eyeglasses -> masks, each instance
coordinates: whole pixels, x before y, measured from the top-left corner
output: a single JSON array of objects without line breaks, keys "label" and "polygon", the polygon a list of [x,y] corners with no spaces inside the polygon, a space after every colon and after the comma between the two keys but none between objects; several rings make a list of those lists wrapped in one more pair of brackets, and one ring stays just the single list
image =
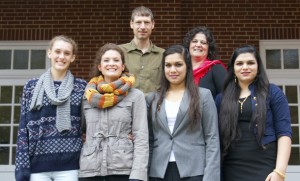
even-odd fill
[{"label": "eyeglasses", "polygon": [[194,39],[190,42],[196,44],[197,44],[199,41],[201,45],[207,45],[208,43],[208,42],[204,40],[200,40]]}]

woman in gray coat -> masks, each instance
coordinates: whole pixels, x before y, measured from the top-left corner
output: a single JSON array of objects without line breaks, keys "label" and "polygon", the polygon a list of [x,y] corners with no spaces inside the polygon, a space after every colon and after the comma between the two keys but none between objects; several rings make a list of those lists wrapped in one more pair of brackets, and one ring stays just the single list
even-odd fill
[{"label": "woman in gray coat", "polygon": [[[86,124],[86,140],[83,146],[80,158],[80,171],[79,175],[81,181],[90,181],[94,180],[101,181],[115,181],[142,180],[147,180],[147,170],[149,153],[148,132],[146,105],[144,94],[140,91],[131,87],[134,83],[134,77],[129,74],[125,66],[124,55],[122,51],[117,45],[109,43],[100,48],[96,56],[94,76],[87,85],[84,97],[83,106],[83,114]],[[131,141],[128,137],[129,133],[133,138]]]},{"label": "woman in gray coat", "polygon": [[157,181],[177,181],[181,180],[190,181],[194,180],[201,181],[220,181],[220,153],[218,129],[217,113],[213,97],[208,89],[196,87],[193,81],[193,75],[191,61],[188,51],[182,45],[173,45],[166,50],[163,55],[161,87],[157,92],[149,94],[147,98],[150,141],[150,168],[149,172],[150,180]]}]

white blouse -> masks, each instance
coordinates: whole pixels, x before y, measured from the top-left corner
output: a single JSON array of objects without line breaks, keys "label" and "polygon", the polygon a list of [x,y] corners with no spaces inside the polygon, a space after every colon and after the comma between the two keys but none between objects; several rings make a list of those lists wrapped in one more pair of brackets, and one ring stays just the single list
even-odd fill
[{"label": "white blouse", "polygon": [[[169,101],[165,99],[166,103],[165,106],[166,114],[168,122],[168,124],[171,134],[173,131],[176,119],[179,109],[181,101],[181,100],[175,102]],[[175,159],[174,153],[175,152],[171,151],[170,158],[169,157],[169,162],[173,162],[177,161]]]}]

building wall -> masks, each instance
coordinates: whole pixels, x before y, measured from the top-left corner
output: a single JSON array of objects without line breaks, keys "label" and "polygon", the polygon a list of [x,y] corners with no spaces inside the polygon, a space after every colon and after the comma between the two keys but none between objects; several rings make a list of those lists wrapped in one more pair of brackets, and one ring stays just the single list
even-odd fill
[{"label": "building wall", "polygon": [[64,34],[70,36],[76,40],[79,46],[79,52],[76,63],[72,65],[71,70],[78,76],[89,80],[89,72],[97,49],[105,43],[110,42],[119,44],[129,42],[133,37],[129,24],[132,9],[137,6],[144,5],[152,9],[155,17],[155,29],[151,38],[154,43],[159,46],[165,48],[172,44],[177,44],[182,42],[183,37],[188,30],[196,26],[203,25],[207,26],[212,30],[219,48],[219,58],[226,63],[229,59],[233,49],[243,44],[252,44],[258,47],[260,39],[299,39],[300,35],[300,0],[200,0],[94,0],[0,0],[0,41],[19,40],[50,40],[54,35]]}]

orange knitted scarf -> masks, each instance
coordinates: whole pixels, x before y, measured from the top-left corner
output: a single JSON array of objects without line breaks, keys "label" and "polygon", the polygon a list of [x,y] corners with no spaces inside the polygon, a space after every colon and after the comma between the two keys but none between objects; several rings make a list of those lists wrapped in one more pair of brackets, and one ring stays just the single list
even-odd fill
[{"label": "orange knitted scarf", "polygon": [[128,76],[124,74],[116,81],[110,83],[106,83],[104,80],[103,76],[100,75],[99,77],[93,77],[89,82],[86,87],[85,96],[91,106],[100,108],[101,109],[114,106],[115,105],[119,102],[128,94],[128,90],[132,87],[135,81],[135,80],[134,76],[130,75]]}]

